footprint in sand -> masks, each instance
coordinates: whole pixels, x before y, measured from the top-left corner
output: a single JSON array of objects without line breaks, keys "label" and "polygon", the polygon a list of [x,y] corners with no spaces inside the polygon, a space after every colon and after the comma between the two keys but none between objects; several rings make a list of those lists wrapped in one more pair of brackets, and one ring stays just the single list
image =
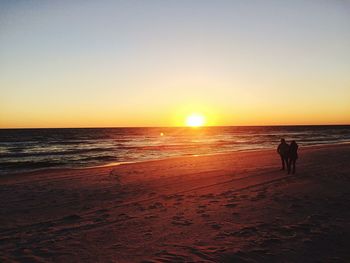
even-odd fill
[{"label": "footprint in sand", "polygon": [[189,260],[189,258],[183,255],[181,255],[177,252],[173,253],[166,250],[163,250],[155,254],[156,256],[155,260],[149,261],[143,261],[143,263],[147,263],[152,262],[150,263],[157,262],[188,262]]},{"label": "footprint in sand", "polygon": [[229,202],[237,202],[238,200],[239,199],[235,196],[231,196],[229,200]]},{"label": "footprint in sand", "polygon": [[70,215],[63,218],[63,221],[68,222],[80,220],[81,218],[79,215],[75,214],[71,215]]},{"label": "footprint in sand", "polygon": [[161,195],[161,198],[164,200],[169,200],[173,199],[173,196],[169,195]]},{"label": "footprint in sand", "polygon": [[295,231],[292,227],[286,226],[284,227],[283,227],[276,229],[276,231],[279,235],[290,238],[296,236],[296,232]]},{"label": "footprint in sand", "polygon": [[216,230],[221,229],[222,226],[220,224],[214,223],[210,225],[212,226],[211,227]]},{"label": "footprint in sand", "polygon": [[122,243],[116,243],[114,244],[113,244],[108,248],[113,249],[118,249],[124,246],[123,245]]},{"label": "footprint in sand", "polygon": [[214,194],[210,193],[210,194],[201,195],[200,197],[206,199],[211,199],[215,198]]},{"label": "footprint in sand", "polygon": [[154,215],[147,215],[143,218],[147,219],[151,219],[158,218],[158,216]]},{"label": "footprint in sand", "polygon": [[135,206],[137,210],[141,211],[145,211],[146,209],[146,208],[139,204],[136,204]]},{"label": "footprint in sand", "polygon": [[105,218],[97,218],[92,221],[96,223],[104,222],[105,220]]},{"label": "footprint in sand", "polygon": [[178,195],[175,200],[179,202],[184,200],[184,196],[182,195]]},{"label": "footprint in sand", "polygon": [[219,195],[226,197],[231,197],[234,192],[231,190],[224,192]]},{"label": "footprint in sand", "polygon": [[248,198],[248,195],[244,194],[243,195],[239,195],[238,197],[240,200],[244,200]]},{"label": "footprint in sand", "polygon": [[208,218],[211,216],[205,212],[208,211],[203,209],[199,209],[196,211],[198,215],[199,214],[202,218]]},{"label": "footprint in sand", "polygon": [[237,206],[239,204],[235,203],[227,203],[229,204],[225,204],[224,206],[229,208],[233,208]]},{"label": "footprint in sand", "polygon": [[109,211],[106,209],[100,209],[96,211],[96,214],[103,214]]},{"label": "footprint in sand", "polygon": [[263,192],[258,193],[255,197],[250,198],[250,201],[258,201],[264,199],[266,196],[267,195]]},{"label": "footprint in sand", "polygon": [[247,227],[243,228],[233,233],[234,236],[243,237],[247,237],[255,235],[258,233],[258,229],[255,227]]},{"label": "footprint in sand", "polygon": [[152,230],[146,230],[143,234],[144,237],[148,238],[152,237],[153,233]]},{"label": "footprint in sand", "polygon": [[99,209],[101,210],[97,210],[95,213],[97,217],[103,220],[108,219],[106,218],[110,217],[110,214],[109,214],[107,209]]},{"label": "footprint in sand", "polygon": [[211,216],[208,214],[204,213],[200,215],[202,216],[201,217],[205,218],[209,218]]},{"label": "footprint in sand", "polygon": [[133,218],[128,215],[124,213],[122,213],[118,215],[119,219],[123,219],[124,220]]},{"label": "footprint in sand", "polygon": [[188,226],[192,224],[193,224],[191,220],[186,219],[182,216],[176,215],[177,216],[173,216],[173,218],[171,219],[173,219],[171,223],[174,225]]},{"label": "footprint in sand", "polygon": [[147,208],[150,209],[164,208],[164,206],[161,202],[158,202],[154,203]]},{"label": "footprint in sand", "polygon": [[282,242],[281,238],[276,238],[275,237],[266,239],[262,242],[262,246],[270,247],[272,245],[277,245],[282,243]]}]

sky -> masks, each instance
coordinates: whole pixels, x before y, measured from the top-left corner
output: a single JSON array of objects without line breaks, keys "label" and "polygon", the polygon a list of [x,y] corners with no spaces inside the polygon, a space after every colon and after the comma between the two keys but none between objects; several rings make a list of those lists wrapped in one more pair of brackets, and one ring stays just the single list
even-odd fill
[{"label": "sky", "polygon": [[207,125],[284,125],[307,124],[350,124],[350,0],[298,0],[292,1],[262,0],[187,0],[61,1],[10,1],[0,0],[0,128],[70,127],[183,126],[187,115],[195,113],[205,116]]}]

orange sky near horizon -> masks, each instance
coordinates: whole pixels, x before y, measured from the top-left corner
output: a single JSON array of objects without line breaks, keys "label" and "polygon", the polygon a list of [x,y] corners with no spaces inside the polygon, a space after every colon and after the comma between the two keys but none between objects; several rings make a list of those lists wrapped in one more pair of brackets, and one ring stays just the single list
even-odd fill
[{"label": "orange sky near horizon", "polygon": [[0,3],[0,117],[0,128],[96,127],[184,126],[189,115],[194,113],[203,114],[207,126],[252,125],[303,125],[350,124],[350,17],[347,12],[350,8],[350,3],[343,2],[295,1],[287,2],[271,0],[263,1],[204,1],[199,4],[195,1],[134,1],[116,2],[104,0],[99,2],[78,0],[46,3],[31,1]]},{"label": "orange sky near horizon", "polygon": [[[327,109],[323,112],[309,112],[307,115],[301,111],[297,113],[290,114],[286,111],[282,112],[277,112],[272,109],[268,111],[264,108],[258,111],[258,115],[254,109],[250,110],[237,109],[235,113],[220,111],[216,109],[196,107],[203,110],[183,110],[165,111],[161,114],[149,111],[132,114],[125,116],[116,112],[112,109],[105,109],[105,113],[101,110],[91,114],[90,110],[82,108],[75,110],[57,110],[53,115],[52,111],[45,113],[34,115],[19,122],[26,114],[24,108],[22,112],[18,112],[19,116],[14,116],[7,122],[1,120],[1,128],[50,128],[91,127],[159,127],[186,126],[186,118],[194,113],[200,114],[205,117],[205,126],[218,126],[271,125],[323,125],[350,124],[348,114],[338,115],[336,119],[331,112],[327,114]],[[191,107],[184,107],[185,109]]]}]

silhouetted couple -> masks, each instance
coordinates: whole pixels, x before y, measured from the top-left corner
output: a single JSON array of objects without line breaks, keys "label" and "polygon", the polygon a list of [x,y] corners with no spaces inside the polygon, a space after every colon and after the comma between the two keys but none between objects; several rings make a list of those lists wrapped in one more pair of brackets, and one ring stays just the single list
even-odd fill
[{"label": "silhouetted couple", "polygon": [[298,155],[297,153],[298,147],[297,143],[293,140],[289,146],[286,142],[282,137],[281,142],[278,146],[277,151],[281,158],[282,166],[281,170],[285,170],[285,166],[286,167],[289,175],[291,171],[291,169],[293,174],[295,174],[296,166],[296,160],[298,159]]}]

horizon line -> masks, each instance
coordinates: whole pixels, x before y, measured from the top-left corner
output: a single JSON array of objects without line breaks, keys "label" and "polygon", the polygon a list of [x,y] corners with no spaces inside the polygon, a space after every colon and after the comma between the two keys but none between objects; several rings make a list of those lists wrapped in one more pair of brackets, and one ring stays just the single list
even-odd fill
[{"label": "horizon line", "polygon": [[259,125],[206,125],[198,127],[182,126],[92,126],[70,127],[12,127],[0,128],[0,130],[6,130],[27,129],[27,130],[34,129],[109,129],[118,128],[122,129],[133,128],[184,128],[195,129],[221,127],[280,127],[303,126],[350,126],[350,123],[346,124],[281,124]]}]

